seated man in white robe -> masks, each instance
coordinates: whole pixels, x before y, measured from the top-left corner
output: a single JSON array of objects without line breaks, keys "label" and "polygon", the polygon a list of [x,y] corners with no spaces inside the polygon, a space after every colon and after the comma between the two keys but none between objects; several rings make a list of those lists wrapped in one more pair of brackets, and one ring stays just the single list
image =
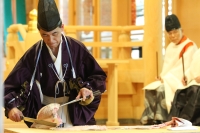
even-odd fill
[{"label": "seated man in white robe", "polygon": [[168,114],[171,107],[171,103],[173,100],[174,94],[178,88],[177,87],[182,84],[181,80],[183,76],[183,68],[182,59],[184,56],[184,69],[186,70],[188,69],[192,59],[193,54],[197,49],[197,48],[196,44],[184,35],[179,20],[176,15],[172,14],[173,15],[168,15],[165,19],[165,28],[167,32],[167,34],[171,42],[170,43],[167,47],[164,59],[162,71],[158,80],[144,87],[145,91],[145,109],[142,115],[141,119],[141,123],[149,125],[162,123],[163,121],[167,121]]}]

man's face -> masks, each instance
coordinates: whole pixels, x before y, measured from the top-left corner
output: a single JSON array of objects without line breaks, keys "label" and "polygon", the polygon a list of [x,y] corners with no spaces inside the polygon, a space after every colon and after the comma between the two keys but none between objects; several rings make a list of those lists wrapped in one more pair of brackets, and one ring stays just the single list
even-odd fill
[{"label": "man's face", "polygon": [[182,38],[183,34],[182,30],[180,27],[179,29],[175,29],[168,32],[167,31],[168,38],[169,36],[170,41],[176,44],[178,44]]},{"label": "man's face", "polygon": [[61,37],[63,29],[63,26],[62,28],[58,27],[57,28],[53,30],[48,32],[41,29],[39,31],[41,36],[46,44],[47,45],[52,49],[57,48],[59,45],[61,41]]}]

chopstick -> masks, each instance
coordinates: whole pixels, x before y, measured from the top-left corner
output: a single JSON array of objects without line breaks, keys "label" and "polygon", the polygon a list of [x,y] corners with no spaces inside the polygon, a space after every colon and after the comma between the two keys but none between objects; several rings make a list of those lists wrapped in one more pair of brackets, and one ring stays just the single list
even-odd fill
[{"label": "chopstick", "polygon": [[187,84],[187,82],[185,74],[184,61],[184,55],[182,53],[182,62],[183,72],[183,76],[186,86]]}]

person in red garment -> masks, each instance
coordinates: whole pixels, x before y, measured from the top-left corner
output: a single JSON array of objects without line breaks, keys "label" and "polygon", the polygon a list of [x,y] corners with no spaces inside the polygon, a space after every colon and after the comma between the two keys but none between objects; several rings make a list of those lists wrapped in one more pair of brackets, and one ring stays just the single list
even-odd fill
[{"label": "person in red garment", "polygon": [[[4,99],[5,115],[13,121],[17,122],[21,121],[21,116],[36,118],[39,110],[44,106],[53,103],[57,103],[62,104],[75,99],[83,98],[82,102],[78,102],[65,106],[59,108],[58,114],[62,120],[60,127],[65,127],[79,125],[95,125],[96,123],[94,116],[100,103],[101,95],[93,97],[93,93],[97,90],[103,93],[106,87],[105,83],[107,77],[105,73],[84,45],[83,43],[70,37],[63,35],[64,24],[63,26],[56,4],[54,0],[39,0],[38,7],[38,11],[37,26],[42,39],[34,44],[21,58],[17,63],[14,68],[5,80],[4,85],[5,89],[4,94]],[[32,123],[24,121],[28,127],[31,127]],[[88,96],[91,98],[86,98]]]}]

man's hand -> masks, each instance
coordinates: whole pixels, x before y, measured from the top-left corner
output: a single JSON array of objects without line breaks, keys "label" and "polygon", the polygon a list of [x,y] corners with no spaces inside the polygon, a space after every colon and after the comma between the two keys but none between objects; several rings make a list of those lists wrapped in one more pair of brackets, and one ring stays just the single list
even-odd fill
[{"label": "man's hand", "polygon": [[12,121],[19,122],[21,121],[21,116],[23,116],[22,112],[18,109],[15,107],[16,108],[12,108],[8,113],[9,120],[10,118]]},{"label": "man's hand", "polygon": [[195,81],[198,83],[200,83],[200,76],[199,76],[195,78]]},{"label": "man's hand", "polygon": [[[79,103],[82,105],[86,105],[90,104],[93,100],[94,99],[93,92],[90,90],[86,88],[81,88],[76,98],[76,99],[83,98],[81,102]],[[87,98],[88,97],[90,98]]]},{"label": "man's hand", "polygon": [[154,78],[158,81],[162,81],[160,82],[163,83],[163,79],[159,76],[160,77],[156,77]]},{"label": "man's hand", "polygon": [[187,77],[184,76],[182,79],[182,81],[181,81],[184,86],[188,85],[187,84]]}]

